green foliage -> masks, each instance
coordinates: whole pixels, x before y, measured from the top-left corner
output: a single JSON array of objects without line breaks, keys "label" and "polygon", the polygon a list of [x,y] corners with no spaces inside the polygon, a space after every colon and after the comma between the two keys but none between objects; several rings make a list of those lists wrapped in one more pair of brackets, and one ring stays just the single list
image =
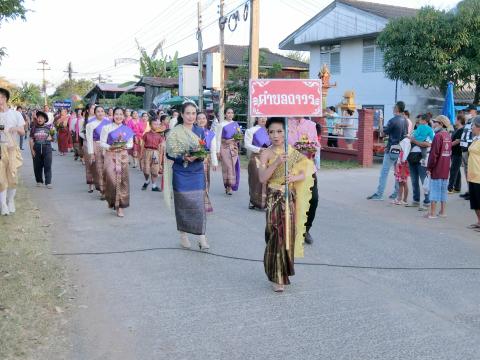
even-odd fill
[{"label": "green foliage", "polygon": [[[244,57],[244,61],[242,65],[229,73],[228,80],[226,83],[226,91],[228,98],[226,104],[227,106],[232,108],[236,114],[247,114],[248,96],[249,66],[248,68],[249,59],[249,55],[247,51]],[[260,66],[259,73],[259,78],[275,78],[282,70],[282,65],[278,63],[274,63],[270,66],[266,68],[266,57],[264,52],[260,51],[259,62]]]},{"label": "green foliage", "polygon": [[141,46],[137,40],[135,40],[137,45],[138,50],[140,53],[140,57],[139,61],[140,65],[140,75],[150,77],[173,78],[178,77],[178,52],[176,52],[173,58],[163,53],[163,47],[166,40],[162,40],[153,51],[151,55],[148,55],[146,49]]},{"label": "green foliage", "polygon": [[92,81],[84,79],[73,79],[71,80],[67,80],[60,84],[56,89],[54,93],[51,97],[51,101],[69,99],[74,95],[78,95],[82,97],[86,95],[90,89],[91,90],[94,86],[94,84]]},{"label": "green foliage", "polygon": [[124,108],[135,109],[141,109],[143,106],[143,98],[130,93],[124,93],[118,98],[116,102],[116,106],[119,106]]},{"label": "green foliage", "polygon": [[414,84],[425,87],[445,88],[448,81],[453,81],[456,85],[461,84],[463,80],[461,75],[465,66],[465,59],[459,55],[460,50],[466,45],[468,36],[463,28],[459,24],[454,14],[428,7],[423,7],[415,17],[404,17],[390,22],[379,36],[377,40],[378,45],[384,52],[384,64],[385,72],[389,78],[402,81],[404,83],[412,85]]},{"label": "green foliage", "polygon": [[[14,20],[18,18],[24,20],[26,19],[25,15],[28,10],[24,6],[24,0],[0,0],[0,24],[5,21]],[[7,55],[5,47],[0,47],[0,64],[3,57]]]},{"label": "green foliage", "polygon": [[295,60],[300,61],[305,63],[309,63],[309,56],[307,53],[300,51],[291,51],[287,53],[286,57]]},{"label": "green foliage", "polygon": [[38,85],[26,82],[24,82],[21,87],[12,89],[11,94],[11,103],[16,106],[18,105],[27,106],[25,107],[39,106],[43,104],[44,102],[42,95],[41,87]]}]

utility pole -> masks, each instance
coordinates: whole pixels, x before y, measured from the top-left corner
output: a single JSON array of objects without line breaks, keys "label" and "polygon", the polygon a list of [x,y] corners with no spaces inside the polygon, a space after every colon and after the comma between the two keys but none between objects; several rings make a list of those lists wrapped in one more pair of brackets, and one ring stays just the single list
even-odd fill
[{"label": "utility pole", "polygon": [[[260,15],[259,4],[260,0],[250,0],[250,37],[249,60],[249,76],[250,80],[254,79],[258,79],[259,67],[259,21]],[[248,121],[248,127],[253,126],[254,122],[254,118],[249,116]]]},{"label": "utility pole", "polygon": [[42,79],[43,77],[42,84],[42,90],[44,97],[44,105],[47,105],[47,96],[46,89],[47,87],[46,82],[45,71],[51,70],[51,69],[46,67],[48,66],[47,60],[40,60],[38,63],[42,65],[42,67],[41,69],[37,69],[38,71],[42,71]]},{"label": "utility pole", "polygon": [[69,73],[68,74],[69,81],[72,81],[73,77],[73,73],[78,73],[74,71],[73,70],[72,64],[73,63],[69,62],[67,68],[67,70],[63,72],[65,73]]},{"label": "utility pole", "polygon": [[224,0],[220,0],[220,8],[219,6],[220,14],[220,18],[219,22],[220,30],[220,42],[219,46],[220,56],[220,85],[219,108],[219,121],[224,121],[224,115],[225,105],[224,101],[225,91],[225,79],[224,81],[225,73],[225,58],[224,35],[224,31],[226,22],[224,18]]},{"label": "utility pole", "polygon": [[91,79],[94,81],[97,81],[99,83],[103,83],[107,80],[109,80],[108,76],[105,76],[105,77],[101,74],[97,74],[99,75]]},{"label": "utility pole", "polygon": [[198,71],[199,83],[198,94],[199,98],[198,105],[200,111],[203,111],[203,43],[201,27],[202,26],[201,7],[201,0],[198,0],[197,4],[198,26],[197,32],[198,48]]}]

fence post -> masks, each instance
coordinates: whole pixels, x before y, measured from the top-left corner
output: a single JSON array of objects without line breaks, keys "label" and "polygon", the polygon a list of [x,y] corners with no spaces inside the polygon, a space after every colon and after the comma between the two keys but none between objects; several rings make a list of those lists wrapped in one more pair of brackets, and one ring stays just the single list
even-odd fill
[{"label": "fence post", "polygon": [[363,167],[368,167],[372,166],[373,162],[373,123],[374,113],[372,109],[362,109],[357,111],[359,115],[358,122],[358,129],[357,133],[358,143],[358,163]]}]

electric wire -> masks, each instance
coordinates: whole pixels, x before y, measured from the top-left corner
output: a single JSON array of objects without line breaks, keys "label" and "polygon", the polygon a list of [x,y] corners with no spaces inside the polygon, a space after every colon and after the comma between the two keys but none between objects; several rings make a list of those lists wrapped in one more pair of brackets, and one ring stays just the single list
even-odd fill
[{"label": "electric wire", "polygon": [[[159,251],[180,251],[198,253],[209,256],[232,260],[259,263],[263,263],[263,259],[256,259],[244,257],[226,255],[209,251],[205,251],[172,247],[154,247],[150,248],[146,248],[112,251],[78,252],[62,253],[52,253],[53,256],[89,256],[110,255],[136,253]],[[480,270],[480,267],[471,266],[473,267],[420,267],[398,266],[370,266],[358,265],[338,264],[322,262],[295,262],[295,265],[306,266],[328,267],[335,268],[355,269],[366,270],[387,270],[410,271],[460,271],[467,270],[476,271]]]}]

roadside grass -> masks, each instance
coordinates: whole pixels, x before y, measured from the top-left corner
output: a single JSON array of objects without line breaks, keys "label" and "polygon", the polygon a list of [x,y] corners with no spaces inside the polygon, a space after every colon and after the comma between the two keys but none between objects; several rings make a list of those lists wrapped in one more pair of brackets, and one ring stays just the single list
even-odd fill
[{"label": "roadside grass", "polygon": [[20,184],[16,198],[16,215],[0,217],[0,359],[36,359],[43,351],[50,351],[49,347],[55,343],[62,319],[65,289],[64,270],[56,259],[50,255],[51,240],[50,225],[42,219],[39,211],[30,199],[27,189]]},{"label": "roadside grass", "polygon": [[325,160],[321,160],[320,171],[325,170],[332,170],[351,169],[360,168],[360,166],[357,162],[351,161],[345,161]]}]

